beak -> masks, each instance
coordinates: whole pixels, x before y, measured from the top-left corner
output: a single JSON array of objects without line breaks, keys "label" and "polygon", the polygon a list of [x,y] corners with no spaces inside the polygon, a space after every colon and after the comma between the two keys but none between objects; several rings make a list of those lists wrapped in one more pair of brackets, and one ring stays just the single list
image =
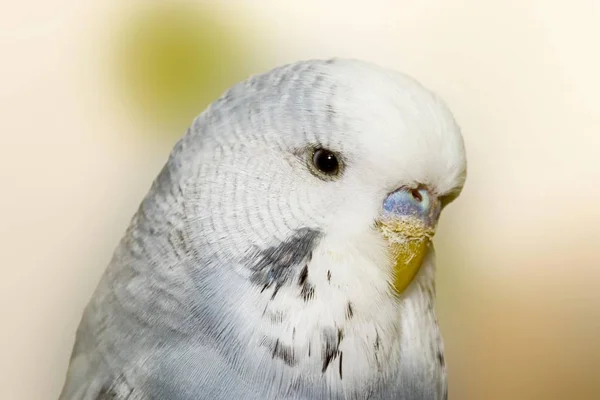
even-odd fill
[{"label": "beak", "polygon": [[418,272],[429,249],[438,221],[441,207],[439,199],[425,188],[419,189],[412,189],[402,188],[388,195],[383,204],[383,210],[380,217],[375,224],[386,240],[393,266],[393,270],[391,286],[398,295],[402,293],[412,281]]}]

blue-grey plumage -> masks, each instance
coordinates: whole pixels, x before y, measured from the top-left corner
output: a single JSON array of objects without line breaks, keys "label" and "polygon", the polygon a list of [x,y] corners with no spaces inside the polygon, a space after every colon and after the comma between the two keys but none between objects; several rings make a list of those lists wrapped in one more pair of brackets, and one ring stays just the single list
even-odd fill
[{"label": "blue-grey plumage", "polygon": [[[433,226],[437,221],[438,204],[460,192],[465,176],[465,157],[461,135],[449,111],[439,99],[410,78],[361,61],[336,60],[297,62],[251,78],[233,87],[202,113],[179,142],[134,217],[81,319],[61,400],[90,399],[228,399],[441,399],[446,397],[445,364],[435,311],[433,246],[421,246],[417,276],[400,293],[391,283],[397,261],[376,222],[391,211],[398,219],[419,214]],[[425,190],[434,205],[412,203],[398,189]],[[393,233],[401,244],[405,232],[400,229]]]}]

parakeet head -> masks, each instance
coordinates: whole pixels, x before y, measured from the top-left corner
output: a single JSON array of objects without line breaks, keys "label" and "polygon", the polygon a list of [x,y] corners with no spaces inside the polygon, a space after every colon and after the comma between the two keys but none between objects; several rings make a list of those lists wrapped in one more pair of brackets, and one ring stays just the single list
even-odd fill
[{"label": "parakeet head", "polygon": [[286,65],[236,85],[199,115],[178,144],[137,212],[82,320],[66,393],[79,393],[90,384],[99,391],[99,378],[118,377],[118,386],[107,380],[109,394],[135,382],[135,392],[153,398],[317,399],[364,398],[445,399],[444,357],[434,309],[434,273],[432,240],[442,208],[458,195],[465,181],[466,161],[460,132],[446,106],[433,94],[406,76],[361,61],[337,60],[309,61]]},{"label": "parakeet head", "polygon": [[[315,281],[333,283],[342,291],[386,291],[401,296],[419,270],[430,251],[432,239],[442,207],[458,195],[465,180],[465,154],[460,132],[447,108],[436,96],[408,77],[363,62],[347,60],[302,62],[279,68],[235,86],[196,120],[190,135],[200,142],[202,149],[195,157],[194,175],[188,182],[190,235],[204,248],[213,249],[212,257],[217,257],[234,266],[261,290],[278,291],[286,287],[293,287],[307,266],[313,290],[304,289],[304,295],[319,296]],[[297,289],[300,296],[306,283]]]}]

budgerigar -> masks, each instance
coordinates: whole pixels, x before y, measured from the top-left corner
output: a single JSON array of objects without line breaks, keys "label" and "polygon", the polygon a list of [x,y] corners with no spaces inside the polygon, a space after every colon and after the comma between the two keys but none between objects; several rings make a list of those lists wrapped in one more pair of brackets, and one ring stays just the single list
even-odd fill
[{"label": "budgerigar", "polygon": [[431,242],[442,208],[459,195],[466,177],[466,160],[462,135],[450,111],[436,95],[405,75],[359,60],[334,59],[305,61],[283,66],[235,85],[197,117],[173,151],[132,220],[81,320],[61,400],[130,399],[182,400],[361,399],[434,400],[448,397],[443,346],[436,317],[434,251]]}]

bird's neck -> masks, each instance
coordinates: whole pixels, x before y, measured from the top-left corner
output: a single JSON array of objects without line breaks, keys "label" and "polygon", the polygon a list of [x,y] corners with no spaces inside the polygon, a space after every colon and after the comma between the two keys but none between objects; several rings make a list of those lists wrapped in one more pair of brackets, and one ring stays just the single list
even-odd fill
[{"label": "bird's neck", "polygon": [[356,252],[321,245],[313,255],[311,261],[293,284],[264,290],[256,300],[257,324],[249,346],[259,359],[271,358],[273,367],[314,379],[325,379],[333,387],[344,387],[344,391],[364,390],[371,384],[375,384],[384,376],[397,375],[403,363],[422,364],[439,345],[434,307],[434,264],[428,259],[414,281],[400,297],[389,291],[389,274],[375,258],[362,256],[359,248]]}]

